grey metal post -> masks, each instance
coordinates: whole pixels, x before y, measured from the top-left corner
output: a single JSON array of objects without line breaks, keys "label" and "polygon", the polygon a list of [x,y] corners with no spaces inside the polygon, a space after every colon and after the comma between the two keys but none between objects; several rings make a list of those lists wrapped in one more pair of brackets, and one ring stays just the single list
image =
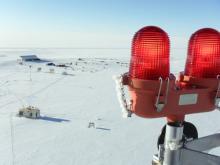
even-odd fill
[{"label": "grey metal post", "polygon": [[164,158],[163,165],[181,165],[180,159],[181,153],[181,149],[183,145],[182,138],[183,140],[183,126],[180,124],[168,123],[166,126],[165,144],[164,149]]},{"label": "grey metal post", "polygon": [[33,66],[29,65],[30,72],[29,77],[30,77],[30,81],[32,81],[31,71],[32,67]]}]

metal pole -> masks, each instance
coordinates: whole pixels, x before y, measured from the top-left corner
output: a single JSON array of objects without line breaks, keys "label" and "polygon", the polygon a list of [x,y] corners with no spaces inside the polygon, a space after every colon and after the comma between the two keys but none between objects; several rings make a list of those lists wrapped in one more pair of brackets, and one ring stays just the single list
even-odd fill
[{"label": "metal pole", "polygon": [[182,138],[183,140],[183,125],[180,123],[168,123],[166,126],[165,144],[164,158],[163,165],[181,165],[180,159],[181,153],[181,149],[183,145]]},{"label": "metal pole", "polygon": [[32,66],[30,65],[29,64],[30,74],[30,81],[32,81],[31,72],[31,70]]}]

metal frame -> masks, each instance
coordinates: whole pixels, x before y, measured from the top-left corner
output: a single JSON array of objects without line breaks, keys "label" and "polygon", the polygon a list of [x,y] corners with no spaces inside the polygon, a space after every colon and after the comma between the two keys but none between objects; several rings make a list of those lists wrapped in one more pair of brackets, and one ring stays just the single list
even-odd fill
[{"label": "metal frame", "polygon": [[[189,141],[189,139],[185,140],[183,137],[183,125],[180,123],[168,123],[166,127],[166,131],[164,144],[159,146],[159,150],[158,154],[154,155],[152,163],[154,165],[220,165],[220,156],[213,155],[203,152],[220,146],[220,133],[211,135],[197,139]],[[124,117],[131,117],[132,112],[129,105],[130,105],[127,101],[124,89],[123,82],[123,75],[114,77],[116,84],[116,89],[118,94],[118,98],[122,111]],[[157,107],[157,111],[161,111],[164,105],[167,101],[165,98],[165,102],[160,102],[159,98],[162,84],[162,79],[160,79],[160,88],[158,92],[158,97],[155,106]],[[220,109],[220,99],[218,96],[220,89],[220,79],[219,81],[217,93],[215,99],[217,108]],[[168,83],[166,91],[166,97],[167,99],[169,84],[169,78]]]},{"label": "metal frame", "polygon": [[167,124],[166,129],[165,141],[164,144],[159,146],[159,153],[156,155],[154,155],[152,163],[154,165],[219,165],[220,163],[220,157],[218,156],[209,154],[204,152],[209,150],[220,146],[220,133],[211,135],[194,140],[183,142],[183,127],[181,124],[177,125],[171,124]]}]

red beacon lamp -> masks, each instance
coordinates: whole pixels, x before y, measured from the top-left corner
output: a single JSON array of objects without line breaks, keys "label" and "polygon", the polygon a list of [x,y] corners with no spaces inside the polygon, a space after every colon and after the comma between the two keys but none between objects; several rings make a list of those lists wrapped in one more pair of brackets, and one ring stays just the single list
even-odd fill
[{"label": "red beacon lamp", "polygon": [[199,30],[192,35],[190,39],[188,49],[188,53],[184,74],[187,76],[199,78],[217,78],[217,77],[220,73],[220,37],[219,32],[213,29],[209,28],[205,28]]},{"label": "red beacon lamp", "polygon": [[[220,96],[219,92],[220,84],[220,33],[214,29],[206,28],[199,30],[191,36],[188,47],[188,54],[185,67],[185,71],[180,73],[179,77],[176,79],[174,75],[170,73],[169,64],[170,42],[167,33],[158,27],[152,26],[148,26],[139,30],[134,36],[132,43],[131,58],[129,72],[117,78],[117,87],[119,95],[119,100],[124,113],[129,117],[133,113],[140,117],[149,118],[154,118],[167,117],[168,124],[163,128],[158,140],[158,147],[161,148],[160,152],[164,152],[162,157],[157,155],[157,164],[163,163],[163,165],[180,165],[178,164],[184,165],[183,160],[181,161],[174,158],[175,156],[180,150],[185,149],[182,142],[191,139],[196,143],[196,139],[199,137],[195,126],[191,123],[184,121],[185,115],[194,113],[198,113],[212,111],[219,108]],[[123,86],[128,86],[128,92],[130,96],[130,102],[128,105]],[[170,140],[176,148],[174,149],[169,147]],[[213,136],[215,140],[217,136],[220,140],[220,134]],[[207,140],[202,142],[206,145]],[[194,157],[199,160],[198,155]],[[201,160],[200,165],[205,162]],[[190,143],[189,147],[194,144]],[[190,152],[188,150],[186,155]],[[220,164],[220,158],[218,164]],[[206,148],[211,148],[210,146]],[[193,164],[198,164],[194,162]]]},{"label": "red beacon lamp", "polygon": [[169,77],[170,68],[169,65],[169,58],[170,44],[168,35],[163,30],[158,27],[150,26],[141,29],[136,33],[133,39],[132,44],[132,52],[129,72],[129,76],[132,78],[140,79],[145,80],[158,80],[161,76],[164,80]]}]

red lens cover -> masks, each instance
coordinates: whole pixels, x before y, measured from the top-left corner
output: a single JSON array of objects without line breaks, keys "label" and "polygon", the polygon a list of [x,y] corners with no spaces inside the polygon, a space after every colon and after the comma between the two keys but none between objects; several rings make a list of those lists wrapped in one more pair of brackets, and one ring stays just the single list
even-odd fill
[{"label": "red lens cover", "polygon": [[188,54],[185,67],[185,75],[201,78],[214,78],[218,75],[220,74],[220,33],[216,30],[209,28],[205,28],[197,31],[191,36],[188,47]]},{"label": "red lens cover", "polygon": [[169,61],[170,43],[169,38],[166,32],[161,29],[161,28],[153,26],[148,26],[141,29],[134,35],[132,43],[131,59],[130,64],[129,74],[131,78],[135,78],[149,80],[156,80],[160,77],[164,79],[168,77],[170,72]]}]

